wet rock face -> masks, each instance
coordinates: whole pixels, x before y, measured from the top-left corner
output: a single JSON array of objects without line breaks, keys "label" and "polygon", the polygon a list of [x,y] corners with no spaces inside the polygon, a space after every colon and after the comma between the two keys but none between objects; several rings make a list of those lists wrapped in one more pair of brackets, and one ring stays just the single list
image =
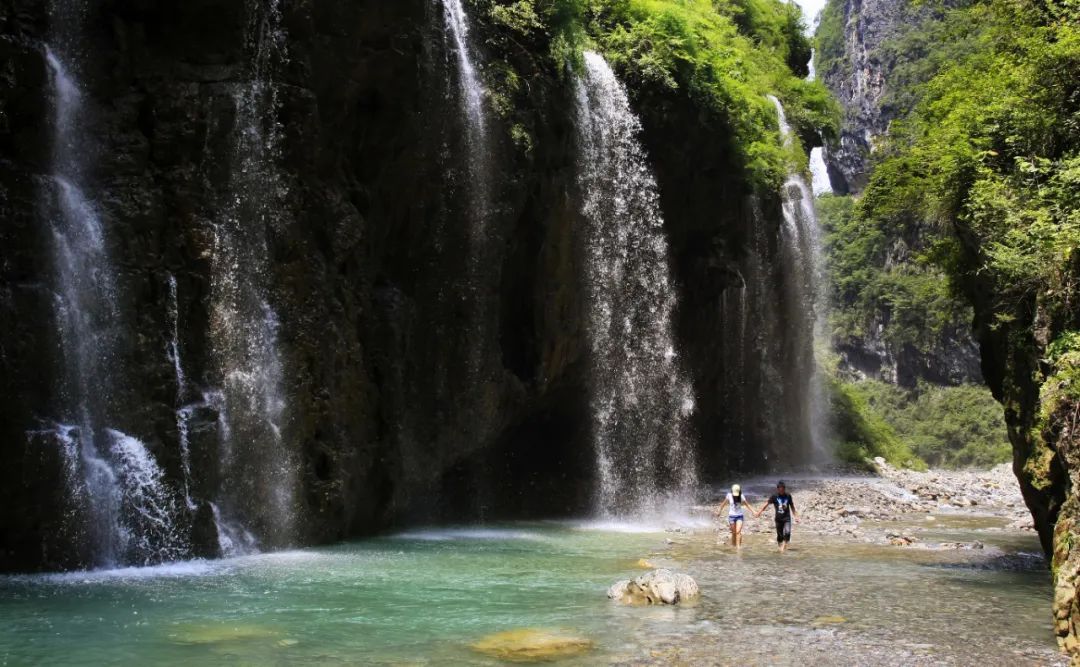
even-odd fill
[{"label": "wet rock face", "polygon": [[[278,175],[288,195],[265,231],[270,252],[264,293],[276,312],[286,410],[282,436],[298,460],[297,543],[332,541],[402,522],[580,513],[590,505],[593,456],[590,442],[576,182],[572,85],[545,58],[550,45],[479,39],[485,57],[509,62],[529,84],[514,97],[510,117],[492,119],[493,209],[480,245],[469,234],[469,186],[453,75],[436,3],[428,0],[282,3],[287,59],[273,75],[282,134]],[[212,350],[214,231],[229,184],[231,139],[238,117],[236,93],[248,78],[248,1],[202,0],[180,3],[110,0],[88,5],[78,71],[87,101],[87,132],[98,138],[88,183],[105,225],[127,330],[120,359],[126,381],[108,426],[139,437],[162,468],[168,485],[180,490],[184,473],[176,408],[218,388]],[[57,445],[42,433],[63,416],[57,379],[63,376],[55,323],[52,239],[38,204],[49,179],[51,142],[46,4],[17,1],[0,5],[0,402],[0,571],[85,566],[88,557],[72,548]],[[650,150],[661,184],[682,301],[678,335],[695,378],[701,441],[725,441],[725,362],[713,328],[717,295],[740,282],[735,264],[755,222],[728,147],[701,140],[708,128],[694,126],[697,137],[672,150]],[[194,507],[184,511],[194,555],[219,556],[210,501],[221,484],[220,410],[205,401],[191,409],[188,434]],[[646,143],[659,148],[696,110],[646,98]],[[168,350],[174,318],[188,390],[182,393]],[[726,467],[743,459],[711,446],[704,459]],[[762,463],[755,440],[741,444],[748,468]],[[529,131],[528,150],[511,140],[510,123]],[[176,308],[172,314],[170,278],[176,279]]]},{"label": "wet rock face", "polygon": [[[287,64],[274,73],[282,135],[279,175],[289,194],[267,231],[270,259],[264,289],[278,319],[287,409],[283,437],[298,454],[300,542],[334,540],[412,518],[579,511],[588,500],[589,456],[582,371],[573,207],[567,196],[574,177],[568,99],[554,72],[536,70],[531,110],[538,147],[525,162],[507,140],[491,148],[514,172],[500,184],[501,207],[491,228],[491,264],[509,268],[480,287],[464,282],[468,240],[456,111],[445,82],[451,80],[432,1],[357,2],[286,3],[281,25],[287,34]],[[248,75],[246,1],[210,0],[173,4],[119,0],[92,6],[85,18],[79,72],[90,111],[86,131],[100,138],[91,177],[94,201],[101,207],[129,329],[120,363],[128,379],[111,427],[139,436],[160,463],[174,489],[182,477],[176,409],[183,400],[167,348],[170,336],[169,277],[175,277],[180,352],[191,393],[215,389],[210,327],[214,226],[230,176],[230,139],[237,121],[236,95]],[[51,237],[37,205],[50,168],[50,104],[45,49],[49,28],[45,4],[15,2],[0,7],[0,213],[0,314],[0,498],[1,570],[74,567],[87,562],[63,540],[62,482],[56,446],[34,434],[60,419]],[[217,555],[210,512],[220,455],[215,413],[195,410],[189,427],[193,488],[200,505],[191,512],[193,548],[201,555]],[[477,367],[466,362],[471,346],[485,362]],[[455,497],[447,489],[470,488],[469,497]]]}]

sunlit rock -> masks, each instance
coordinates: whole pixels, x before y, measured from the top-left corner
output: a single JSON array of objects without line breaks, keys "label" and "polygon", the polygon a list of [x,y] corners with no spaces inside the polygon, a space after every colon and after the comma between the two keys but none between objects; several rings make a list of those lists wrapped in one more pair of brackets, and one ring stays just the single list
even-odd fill
[{"label": "sunlit rock", "polygon": [[594,644],[591,640],[559,630],[531,629],[526,628],[500,632],[486,637],[471,645],[472,650],[497,659],[514,662],[536,662],[571,657],[583,654],[593,649]]},{"label": "sunlit rock", "polygon": [[657,569],[630,580],[624,580],[617,582],[610,587],[607,594],[609,598],[628,605],[666,604],[672,605],[693,600],[700,596],[700,590],[695,580],[688,576],[665,569]]}]

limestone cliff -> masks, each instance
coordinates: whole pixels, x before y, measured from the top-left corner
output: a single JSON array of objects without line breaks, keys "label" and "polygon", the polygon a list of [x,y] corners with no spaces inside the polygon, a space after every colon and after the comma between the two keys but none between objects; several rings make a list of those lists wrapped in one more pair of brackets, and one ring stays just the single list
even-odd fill
[{"label": "limestone cliff", "polygon": [[[279,341],[286,415],[279,437],[296,449],[298,530],[280,543],[318,543],[363,534],[406,522],[580,513],[590,506],[594,463],[590,444],[575,166],[572,75],[552,56],[552,35],[539,30],[524,38],[480,12],[474,17],[492,105],[493,210],[480,246],[468,230],[469,171],[439,3],[428,0],[280,3],[285,57],[272,75],[281,147],[275,177],[287,193],[265,230],[269,259],[264,286]],[[193,555],[218,556],[211,496],[222,483],[214,465],[222,456],[221,407],[212,400],[191,403],[181,424],[177,409],[221,380],[212,358],[214,233],[221,208],[229,206],[229,138],[239,123],[238,89],[249,77],[251,12],[257,0],[200,0],[178,3],[108,0],[85,4],[77,64],[87,107],[85,133],[94,138],[93,168],[86,175],[107,228],[126,333],[117,359],[127,381],[111,398],[114,429],[140,437],[174,489],[190,476],[192,505],[182,513]],[[1,571],[94,565],[63,492],[64,462],[55,424],[61,417],[61,343],[55,321],[52,238],[40,201],[57,197],[50,171],[49,15],[45,2],[0,1],[0,437]],[[641,89],[644,138],[658,173],[681,300],[677,329],[699,400],[695,419],[705,468],[761,467],[785,447],[771,432],[785,429],[784,416],[768,424],[729,409],[732,394],[752,404],[716,336],[727,324],[716,306],[725,289],[739,286],[751,236],[778,234],[779,200],[766,194],[755,198],[725,133],[705,124],[696,106],[675,93]],[[777,347],[801,357],[776,326]]]}]

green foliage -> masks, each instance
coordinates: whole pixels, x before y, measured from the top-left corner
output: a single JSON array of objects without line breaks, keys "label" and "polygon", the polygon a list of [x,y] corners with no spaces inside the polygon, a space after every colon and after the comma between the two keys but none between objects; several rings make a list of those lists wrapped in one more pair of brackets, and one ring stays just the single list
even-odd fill
[{"label": "green foliage", "polygon": [[[931,220],[957,230],[976,251],[975,265],[966,267],[992,282],[1002,323],[1013,321],[1015,311],[1034,295],[1063,304],[1075,302],[1074,252],[1080,245],[1080,187],[1080,99],[1075,72],[1080,71],[1080,8],[1073,2],[1043,4],[1028,0],[989,0],[955,10],[950,24],[964,24],[962,41],[937,47],[943,63],[933,77],[904,94],[917,101],[909,118],[895,124],[864,199],[865,214],[884,226],[908,219]],[[953,262],[946,270],[960,272],[960,264]]]},{"label": "green foliage", "polygon": [[[716,132],[729,137],[747,172],[749,185],[774,192],[793,163],[805,165],[806,155],[785,148],[780,138],[775,110],[765,96],[773,94],[783,101],[792,125],[804,136],[819,131],[834,133],[838,125],[838,107],[823,84],[803,81],[811,51],[798,7],[782,0],[469,0],[475,12],[489,22],[488,41],[495,51],[508,52],[520,46],[535,54],[547,48],[552,67],[560,74],[581,70],[583,49],[601,50],[635,94],[641,97],[664,95],[685,96],[701,110],[703,121],[716,125]],[[520,79],[506,60],[493,62],[485,74],[495,109],[505,117],[511,117],[521,88]]]},{"label": "green foliage", "polygon": [[1049,375],[1042,384],[1040,399],[1040,418],[1037,428],[1042,429],[1051,425],[1056,414],[1063,405],[1080,403],[1080,331],[1066,331],[1057,337],[1047,348],[1046,363],[1051,370]]},{"label": "green foliage", "polygon": [[866,397],[871,410],[892,426],[897,436],[920,458],[933,467],[988,467],[1009,461],[1012,456],[1001,406],[984,386],[971,384],[952,387],[921,384],[916,390],[908,391],[883,382],[864,381],[855,384]]},{"label": "green foliage", "polygon": [[775,0],[595,0],[588,3],[589,31],[600,48],[633,89],[688,96],[717,126],[717,131],[730,134],[754,185],[775,191],[790,167],[790,159],[779,138],[775,111],[765,96],[772,93],[783,101],[795,129],[804,133],[824,128],[831,131],[837,126],[837,106],[821,84],[802,81],[801,70],[792,69],[791,60],[808,59],[808,43],[802,33],[801,17],[794,6]]},{"label": "green foliage", "polygon": [[846,3],[840,0],[830,0],[822,10],[817,28],[815,32],[815,63],[817,72],[823,76],[848,77],[851,72],[851,67],[845,57],[845,49],[844,30],[846,17],[845,12]]},{"label": "green foliage", "polygon": [[858,462],[880,455],[892,464],[913,467],[931,466],[949,468],[976,467],[984,469],[1011,460],[1011,448],[1001,406],[985,387],[972,384],[952,387],[921,384],[917,389],[909,391],[884,382],[869,380],[854,382],[834,378],[830,381],[836,432],[838,437],[837,454],[841,460]]},{"label": "green foliage", "polygon": [[491,16],[495,23],[522,34],[528,34],[543,27],[542,23],[533,2],[529,0],[519,0],[509,5],[496,5],[491,8]]},{"label": "green foliage", "polygon": [[831,427],[836,439],[835,450],[836,456],[840,460],[862,465],[869,459],[880,456],[894,466],[924,469],[925,464],[897,434],[889,423],[873,409],[866,395],[858,384],[846,383],[832,376],[828,383],[832,421]]},{"label": "green foliage", "polygon": [[883,224],[880,219],[868,218],[863,209],[852,197],[825,195],[816,200],[819,218],[824,230],[831,290],[831,335],[837,340],[867,337],[874,327],[883,326],[882,339],[893,350],[909,348],[927,355],[945,337],[968,326],[972,318],[971,309],[955,292],[936,260],[955,252],[955,242],[938,230]]}]

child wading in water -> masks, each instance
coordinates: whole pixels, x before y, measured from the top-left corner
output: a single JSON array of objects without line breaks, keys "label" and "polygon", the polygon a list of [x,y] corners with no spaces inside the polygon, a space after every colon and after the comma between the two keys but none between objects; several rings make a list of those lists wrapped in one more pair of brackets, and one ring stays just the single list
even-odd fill
[{"label": "child wading in water", "polygon": [[740,549],[742,545],[742,533],[744,518],[743,504],[748,502],[742,494],[740,485],[736,484],[731,487],[731,491],[714,512],[714,516],[720,516],[725,506],[728,506],[728,524],[730,532],[731,545]]},{"label": "child wading in water", "polygon": [[792,519],[797,516],[793,499],[787,492],[784,481],[779,481],[776,486],[777,490],[754,515],[758,517],[772,504],[775,508],[775,519],[778,549],[782,553],[786,551],[791,537]]}]

